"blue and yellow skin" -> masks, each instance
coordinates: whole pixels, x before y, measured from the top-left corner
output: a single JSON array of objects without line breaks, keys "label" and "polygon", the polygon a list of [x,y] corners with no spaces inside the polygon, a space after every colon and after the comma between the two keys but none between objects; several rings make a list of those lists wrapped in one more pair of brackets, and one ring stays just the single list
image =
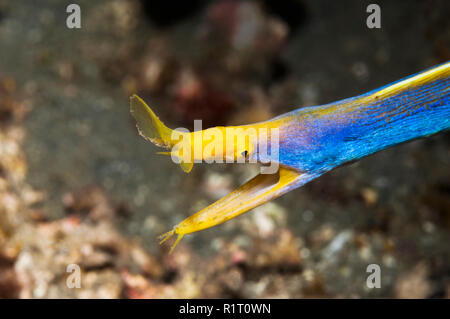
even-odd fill
[{"label": "blue and yellow skin", "polygon": [[[296,188],[343,164],[354,161],[392,146],[418,138],[432,135],[450,128],[450,61],[440,65],[359,96],[320,106],[301,108],[264,122],[230,128],[278,129],[279,154],[259,154],[258,138],[250,138],[244,145],[238,144],[233,140],[224,142],[223,152],[214,156],[228,159],[233,156],[236,161],[244,159],[266,163],[270,160],[280,165],[276,174],[260,174],[221,199],[174,226],[172,230],[161,236],[162,242],[174,235],[178,235],[171,252],[184,235],[217,225]],[[137,126],[142,136],[159,146],[171,148],[177,143],[170,135],[174,132],[165,126],[139,97],[135,95],[131,97],[131,111],[137,122]],[[183,133],[194,144],[206,147],[206,143],[202,137],[212,130],[224,131],[227,127],[217,127],[199,132]],[[180,163],[184,171],[190,172],[194,161],[207,161],[212,159],[193,153],[190,163]]]}]

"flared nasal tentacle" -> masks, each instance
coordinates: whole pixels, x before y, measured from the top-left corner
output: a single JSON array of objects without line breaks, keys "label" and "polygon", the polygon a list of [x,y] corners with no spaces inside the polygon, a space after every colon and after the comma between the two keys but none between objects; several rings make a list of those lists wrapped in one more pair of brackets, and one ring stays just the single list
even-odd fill
[{"label": "flared nasal tentacle", "polygon": [[135,118],[138,130],[141,136],[158,146],[168,148],[173,146],[174,142],[171,137],[173,130],[164,125],[161,120],[157,117],[147,104],[140,98],[136,95],[132,95],[130,99],[130,108],[132,116]]},{"label": "flared nasal tentacle", "polygon": [[[141,136],[160,147],[171,148],[178,143],[185,133],[173,130],[164,125],[161,121],[144,101],[136,95],[133,95],[130,99],[130,105],[131,113],[136,121],[138,130]],[[193,166],[193,160],[189,159],[187,160],[174,156],[179,159],[178,161],[183,171],[189,173]],[[157,152],[160,154],[172,156],[172,152]],[[189,135],[188,139],[190,139]]]}]

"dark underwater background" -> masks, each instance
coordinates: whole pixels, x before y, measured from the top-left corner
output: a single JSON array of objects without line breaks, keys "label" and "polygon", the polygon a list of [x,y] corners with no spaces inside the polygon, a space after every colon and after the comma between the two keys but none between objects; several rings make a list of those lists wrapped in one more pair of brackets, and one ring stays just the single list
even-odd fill
[{"label": "dark underwater background", "polygon": [[[450,60],[450,3],[444,0],[408,1],[377,1],[381,8],[381,30],[366,27],[368,1],[323,1],[305,0],[267,1],[76,0],[81,9],[81,29],[66,28],[68,1],[0,1],[0,298],[376,298],[450,298],[450,136],[448,132],[388,149],[353,164],[341,167],[282,197],[219,226],[186,236],[170,256],[168,244],[159,245],[157,236],[240,185],[258,172],[258,167],[240,164],[196,164],[188,175],[166,157],[155,154],[160,150],[139,136],[129,110],[129,96],[137,92],[169,127],[193,128],[193,119],[203,119],[203,126],[235,125],[261,121],[303,106],[318,105],[357,95]],[[71,289],[66,286],[68,264],[81,266],[81,289]],[[370,289],[366,284],[368,264],[381,266],[381,287]]]}]

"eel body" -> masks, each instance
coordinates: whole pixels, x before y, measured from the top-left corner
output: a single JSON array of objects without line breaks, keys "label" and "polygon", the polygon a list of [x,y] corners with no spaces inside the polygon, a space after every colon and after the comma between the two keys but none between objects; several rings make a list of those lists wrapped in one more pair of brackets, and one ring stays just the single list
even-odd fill
[{"label": "eel body", "polygon": [[[189,172],[194,162],[222,160],[239,162],[243,161],[276,164],[278,169],[272,174],[260,174],[226,196],[176,225],[172,230],[161,236],[162,242],[177,233],[178,237],[172,249],[184,235],[217,225],[302,185],[339,166],[401,143],[435,134],[450,128],[450,61],[359,96],[320,106],[304,107],[263,122],[235,127],[217,127],[195,132],[177,131],[167,128],[141,99],[135,95],[131,97],[131,111],[137,122],[137,126],[142,136],[155,144],[173,150],[165,153],[178,161],[184,171]],[[236,134],[245,135],[240,144],[226,134],[227,129],[241,130]],[[174,150],[182,137],[186,142],[183,153],[174,154]]]}]

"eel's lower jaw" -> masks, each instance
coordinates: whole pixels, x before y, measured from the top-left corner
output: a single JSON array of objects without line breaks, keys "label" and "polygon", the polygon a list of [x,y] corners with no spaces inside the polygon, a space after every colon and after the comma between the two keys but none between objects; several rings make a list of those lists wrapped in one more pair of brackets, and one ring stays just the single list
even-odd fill
[{"label": "eel's lower jaw", "polygon": [[[174,226],[174,229],[159,236],[158,237],[159,241],[160,239],[160,244],[161,244],[171,237],[176,234],[176,230]],[[178,234],[178,236],[175,242],[172,246],[169,252],[169,254],[172,252],[178,243],[182,238],[185,235],[181,234]]]},{"label": "eel's lower jaw", "polygon": [[162,243],[174,235],[179,235],[170,251],[171,253],[175,247],[184,235],[212,227],[224,222],[282,195],[287,192],[302,185],[319,176],[316,174],[304,173],[285,167],[280,167],[277,173],[273,174],[259,174],[252,179],[221,199],[179,223],[170,231],[164,234],[159,237]]}]

